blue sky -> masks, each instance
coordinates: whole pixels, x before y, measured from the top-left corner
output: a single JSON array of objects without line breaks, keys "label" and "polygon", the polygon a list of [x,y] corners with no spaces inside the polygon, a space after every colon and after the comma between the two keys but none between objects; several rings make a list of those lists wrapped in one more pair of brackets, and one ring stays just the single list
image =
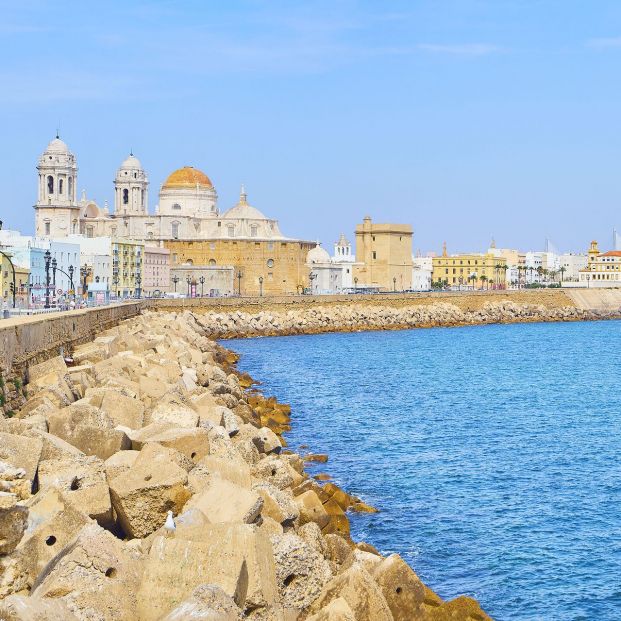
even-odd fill
[{"label": "blue sky", "polygon": [[0,177],[3,189],[0,216],[8,227],[32,232],[37,158],[60,124],[60,134],[79,158],[79,187],[101,203],[112,198],[114,172],[131,147],[149,172],[151,209],[166,174],[183,165],[194,165],[208,174],[217,188],[221,211],[234,204],[244,181],[251,204],[279,220],[284,234],[322,240],[329,247],[342,231],[352,239],[354,227],[368,213],[374,220],[412,223],[415,231],[414,249],[439,251],[445,239],[450,251],[485,249],[492,234],[500,246],[541,249],[548,236],[559,250],[584,250],[592,237],[608,248],[613,227],[621,227],[621,3],[617,0],[573,0],[283,1],[65,2],[50,0],[0,1],[0,113],[3,156]]}]

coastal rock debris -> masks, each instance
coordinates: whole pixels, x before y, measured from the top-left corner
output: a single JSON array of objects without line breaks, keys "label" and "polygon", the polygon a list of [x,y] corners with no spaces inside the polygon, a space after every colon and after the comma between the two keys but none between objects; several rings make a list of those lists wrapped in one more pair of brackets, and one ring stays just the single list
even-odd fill
[{"label": "coastal rock debris", "polygon": [[[76,347],[70,368],[60,356],[29,367],[23,407],[10,419],[0,417],[0,620],[62,619],[84,621],[96,619],[178,620],[192,618],[227,620],[247,619],[277,621],[484,621],[489,619],[474,600],[464,597],[445,603],[427,587],[398,555],[383,556],[371,545],[350,540],[348,512],[376,510],[331,482],[322,484],[305,473],[304,461],[326,462],[327,456],[304,456],[285,450],[283,434],[291,428],[291,407],[256,392],[254,379],[234,369],[238,357],[211,340],[216,334],[249,333],[244,313],[235,313],[235,321],[224,315],[148,312],[102,332],[93,342]],[[432,319],[429,309],[405,316],[393,315],[389,325]],[[296,313],[270,320],[273,329],[295,331]],[[461,322],[465,318],[447,304],[435,310]],[[327,316],[319,307],[311,311],[319,331]],[[252,322],[253,330],[268,320],[266,316]],[[375,311],[374,320],[388,321],[385,314]],[[345,320],[355,321],[354,311]],[[497,310],[485,310],[491,318]]]}]

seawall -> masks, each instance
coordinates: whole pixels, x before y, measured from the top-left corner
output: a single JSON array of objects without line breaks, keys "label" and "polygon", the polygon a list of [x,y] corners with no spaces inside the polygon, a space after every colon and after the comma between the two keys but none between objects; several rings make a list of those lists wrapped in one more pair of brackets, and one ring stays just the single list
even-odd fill
[{"label": "seawall", "polygon": [[[182,312],[188,310],[201,315],[215,315],[224,314],[228,317],[238,313],[254,316],[264,313],[312,313],[329,314],[335,312],[341,314],[351,310],[368,309],[372,311],[413,311],[417,308],[448,304],[469,315],[468,322],[478,321],[482,323],[495,320],[490,316],[477,318],[476,314],[493,304],[509,301],[517,305],[526,305],[550,311],[548,320],[578,318],[595,318],[576,311],[596,311],[606,316],[617,313],[621,306],[621,290],[586,290],[543,289],[537,290],[467,292],[431,292],[408,294],[309,296],[289,296],[222,298],[170,299],[148,299],[98,308],[0,320],[0,375],[21,374],[26,367],[58,354],[62,346],[67,352],[77,345],[92,340],[96,334],[146,310]],[[351,325],[347,329],[374,329],[412,327],[409,323],[398,325],[393,323],[389,326]],[[267,326],[254,325],[252,334],[273,334],[284,333]],[[514,316],[513,321],[531,321],[537,318],[532,313]],[[559,309],[577,309],[569,313],[573,316],[555,316]],[[291,332],[317,331],[311,324],[306,328],[302,325]],[[222,333],[214,332],[214,336],[236,336],[235,331],[226,330]],[[344,329],[328,322],[321,331]]]}]

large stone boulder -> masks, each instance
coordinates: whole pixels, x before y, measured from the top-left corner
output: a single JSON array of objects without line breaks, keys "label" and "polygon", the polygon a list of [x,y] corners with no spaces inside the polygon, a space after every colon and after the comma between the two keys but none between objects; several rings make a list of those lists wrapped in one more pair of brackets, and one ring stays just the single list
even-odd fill
[{"label": "large stone boulder", "polygon": [[213,585],[201,585],[194,590],[191,595],[165,617],[162,621],[185,621],[189,619],[207,621],[237,621],[242,619],[242,612],[231,597],[224,592],[220,587]]},{"label": "large stone boulder", "polygon": [[315,491],[311,489],[295,497],[295,501],[298,507],[301,525],[311,522],[317,523],[320,528],[324,528],[330,522],[330,517],[321,502]]},{"label": "large stone boulder", "polygon": [[29,597],[21,595],[11,595],[0,601],[0,619],[3,621],[75,621],[77,619],[67,607],[63,601],[48,599],[42,599],[38,597]]},{"label": "large stone boulder", "polygon": [[309,609],[310,613],[317,613],[335,599],[340,597],[344,599],[354,613],[355,619],[379,621],[393,621],[393,616],[380,588],[362,565],[354,564],[350,568],[334,577],[331,581],[327,583],[320,594]]},{"label": "large stone boulder", "polygon": [[104,460],[119,451],[131,448],[131,442],[125,432],[113,428],[111,419],[93,406],[86,404],[79,408],[73,405],[48,416],[49,432],[74,446],[87,455],[96,456]]},{"label": "large stone boulder", "polygon": [[29,511],[27,528],[22,539],[16,549],[14,553],[18,555],[29,584],[33,583],[50,560],[66,547],[84,526],[92,523],[89,517],[68,501],[58,489],[52,488],[46,491],[41,491],[25,503]]},{"label": "large stone boulder", "polygon": [[25,478],[31,482],[34,482],[42,450],[42,441],[35,437],[30,437],[0,432],[0,460],[25,471]]},{"label": "large stone boulder", "polygon": [[263,500],[257,493],[239,486],[229,481],[215,477],[206,489],[202,492],[193,496],[187,504],[186,509],[193,508],[199,509],[212,523],[229,522],[250,524],[256,521],[260,514],[263,506]]},{"label": "large stone boulder", "polygon": [[303,609],[310,605],[319,595],[323,587],[332,577],[332,573],[329,563],[314,549],[298,536],[292,533],[272,536],[271,541],[273,547],[277,581],[281,603],[289,608]]},{"label": "large stone boulder", "polygon": [[169,509],[175,514],[180,512],[190,496],[187,486],[187,471],[181,467],[165,452],[156,444],[146,444],[131,468],[110,481],[110,492],[113,506],[117,514],[119,523],[128,537],[143,538],[164,524]]},{"label": "large stone boulder", "polygon": [[61,599],[78,618],[86,621],[95,618],[110,620],[134,618],[136,608],[136,594],[141,580],[142,566],[138,554],[112,535],[95,524],[90,524],[82,529],[75,540],[48,566],[34,587],[34,595],[43,598]]},{"label": "large stone boulder", "polygon": [[86,456],[80,453],[60,459],[41,460],[38,475],[40,490],[57,489],[61,491],[66,499],[104,527],[111,527],[113,522],[112,506],[105,471],[104,462],[99,458],[92,456]]},{"label": "large stone boulder", "polygon": [[122,426],[131,429],[139,429],[143,426],[145,405],[138,399],[129,397],[120,393],[116,390],[109,388],[102,388],[88,388],[85,394],[88,401],[93,405],[97,407],[113,422],[114,426]]},{"label": "large stone boulder", "polygon": [[4,492],[0,492],[0,556],[10,554],[18,545],[27,526],[28,508],[18,503],[18,497],[14,494]]},{"label": "large stone boulder", "polygon": [[209,584],[219,586],[241,609],[263,607],[274,603],[278,597],[272,550],[269,540],[255,526],[239,524],[213,524],[192,532],[193,540],[186,540],[179,538],[156,537],[150,549],[141,586],[138,595],[138,612],[142,621],[149,621],[159,619],[179,605],[200,585]]}]

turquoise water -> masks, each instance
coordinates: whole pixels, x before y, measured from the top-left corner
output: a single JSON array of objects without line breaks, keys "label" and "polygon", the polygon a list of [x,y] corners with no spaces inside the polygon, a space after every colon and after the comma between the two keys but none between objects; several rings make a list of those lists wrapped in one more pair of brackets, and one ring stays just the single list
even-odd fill
[{"label": "turquoise water", "polygon": [[621,322],[526,324],[268,338],[224,342],[242,356],[238,367],[262,381],[261,391],[291,404],[293,429],[287,438],[292,449],[307,443],[311,452],[328,452],[330,461],[310,469],[330,473],[338,484],[381,509],[380,514],[351,516],[353,536],[373,544],[386,553],[399,552],[414,568],[421,578],[445,599],[464,594],[476,597],[488,613],[501,620],[621,619]]}]

